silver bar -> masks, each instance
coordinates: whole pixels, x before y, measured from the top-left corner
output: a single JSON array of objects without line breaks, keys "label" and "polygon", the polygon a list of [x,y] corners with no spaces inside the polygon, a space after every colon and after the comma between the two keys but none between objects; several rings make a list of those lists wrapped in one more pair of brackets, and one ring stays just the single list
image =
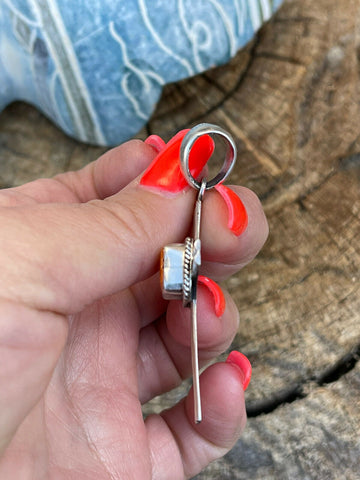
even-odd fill
[{"label": "silver bar", "polygon": [[191,322],[192,326],[191,333],[191,347],[192,369],[193,381],[194,403],[194,419],[195,423],[200,423],[202,420],[201,397],[200,392],[199,369],[198,358],[198,351],[197,328],[197,302],[196,298],[191,301]]},{"label": "silver bar", "polygon": [[206,182],[203,178],[197,198],[195,206],[193,226],[194,232],[194,241],[192,283],[191,306],[191,349],[192,371],[193,382],[194,402],[194,419],[195,423],[200,423],[202,419],[201,399],[199,373],[198,350],[197,317],[197,284],[198,272],[201,262],[201,244],[200,237],[201,215],[201,211],[203,196],[206,189]]},{"label": "silver bar", "polygon": [[193,225],[194,235],[194,240],[199,239],[200,237],[201,215],[201,210],[204,193],[206,189],[206,181],[207,180],[203,179],[201,185],[197,198],[195,206]]}]

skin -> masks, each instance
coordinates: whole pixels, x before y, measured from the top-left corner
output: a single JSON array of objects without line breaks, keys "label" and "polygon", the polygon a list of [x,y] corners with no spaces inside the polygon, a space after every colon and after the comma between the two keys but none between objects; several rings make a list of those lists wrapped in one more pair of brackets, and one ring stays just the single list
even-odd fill
[{"label": "skin", "polygon": [[[236,442],[246,423],[241,371],[230,364],[220,363],[210,366],[201,376],[204,421],[194,426],[192,392],[180,403],[159,415],[152,415],[143,421],[141,404],[174,387],[191,374],[189,339],[189,314],[178,301],[166,302],[161,298],[158,283],[158,259],[161,246],[184,239],[190,228],[196,191],[189,189],[172,198],[139,186],[139,176],[157,154],[153,148],[139,141],[131,141],[108,152],[98,160],[79,171],[0,191],[0,478],[5,479],[172,479],[191,478],[212,461],[224,455]],[[253,259],[266,239],[268,227],[258,199],[253,193],[243,187],[232,187],[241,198],[248,212],[249,226],[239,238],[227,228],[227,207],[218,193],[209,190],[204,199],[203,245],[204,271],[214,279],[225,278]],[[229,295],[225,291],[226,309],[221,319],[215,316],[212,295],[204,286],[199,286],[199,355],[201,365],[205,365],[228,348],[238,328],[238,312]]]}]

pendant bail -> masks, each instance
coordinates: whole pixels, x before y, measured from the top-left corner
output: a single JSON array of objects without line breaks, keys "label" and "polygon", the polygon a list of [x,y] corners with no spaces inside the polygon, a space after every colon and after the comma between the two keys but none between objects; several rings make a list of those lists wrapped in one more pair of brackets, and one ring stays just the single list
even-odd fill
[{"label": "pendant bail", "polygon": [[218,135],[225,140],[227,147],[225,158],[222,166],[217,175],[211,179],[206,181],[206,185],[205,189],[208,190],[223,182],[229,175],[236,161],[237,149],[233,137],[225,130],[219,126],[207,123],[202,123],[192,128],[185,136],[181,144],[180,155],[180,160],[182,171],[188,183],[196,189],[200,190],[202,182],[194,178],[190,171],[189,160],[190,152],[194,144],[198,138],[204,135]]}]

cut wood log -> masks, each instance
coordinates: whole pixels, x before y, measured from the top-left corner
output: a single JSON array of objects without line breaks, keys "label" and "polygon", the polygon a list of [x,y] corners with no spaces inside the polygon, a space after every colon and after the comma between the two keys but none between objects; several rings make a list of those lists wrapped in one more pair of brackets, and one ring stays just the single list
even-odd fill
[{"label": "cut wood log", "polygon": [[358,363],[356,368],[336,382],[321,387],[317,384],[309,386],[309,391],[305,398],[291,403],[282,405],[270,414],[264,414],[248,420],[247,427],[241,439],[230,453],[223,459],[215,462],[195,478],[199,480],[241,480],[245,479],[260,480],[305,480],[309,479],[336,480],[358,480],[360,476],[359,464],[360,452],[359,426],[360,410],[359,394],[360,390],[360,369]]}]

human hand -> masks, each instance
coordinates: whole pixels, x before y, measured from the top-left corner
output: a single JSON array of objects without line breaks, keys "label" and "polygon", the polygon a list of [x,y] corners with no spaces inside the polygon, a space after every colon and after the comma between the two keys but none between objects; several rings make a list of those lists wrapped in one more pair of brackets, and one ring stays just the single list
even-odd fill
[{"label": "human hand", "polygon": [[[155,149],[139,141],[132,141],[110,151],[84,169],[0,192],[0,359],[0,478],[6,480],[31,478],[78,479],[180,479],[192,477],[213,460],[225,454],[236,441],[246,423],[243,389],[245,371],[232,363],[213,364],[201,376],[203,423],[193,424],[193,401],[191,393],[171,409],[143,420],[141,404],[174,387],[191,374],[189,312],[177,301],[166,302],[161,297],[157,273],[159,252],[165,244],[183,240],[190,229],[195,193],[191,188],[183,189],[178,179],[172,183],[170,170],[160,174],[172,188],[177,184],[179,193],[170,195],[157,185],[150,185],[154,177],[154,169],[147,173],[147,180],[139,186],[139,176],[155,157]],[[209,191],[204,198],[202,245],[205,274],[217,279],[230,275],[252,260],[267,237],[267,224],[259,202],[253,193],[243,187],[231,187],[246,207],[249,225],[240,236],[235,202],[223,192]],[[217,287],[212,291],[205,285],[200,285],[198,294],[199,312],[198,327],[200,364],[205,365],[228,348],[238,328],[238,312],[230,296],[224,291],[225,304]],[[151,142],[158,149],[163,148],[161,140]],[[229,212],[234,204],[235,211],[229,221]]]}]

